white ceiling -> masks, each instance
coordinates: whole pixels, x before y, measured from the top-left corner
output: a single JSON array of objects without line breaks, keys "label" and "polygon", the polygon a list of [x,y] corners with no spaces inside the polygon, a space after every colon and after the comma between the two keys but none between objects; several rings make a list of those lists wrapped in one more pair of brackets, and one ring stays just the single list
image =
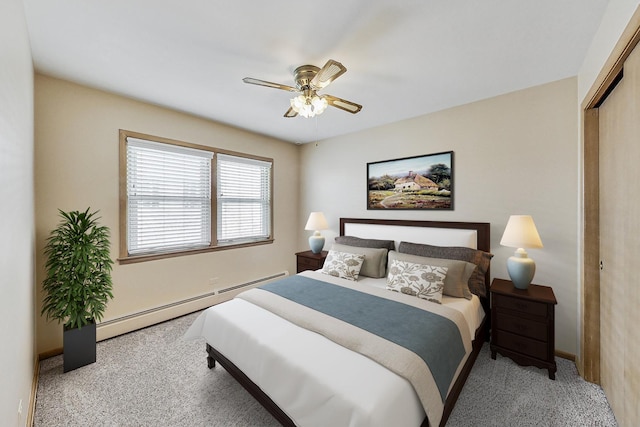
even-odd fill
[{"label": "white ceiling", "polygon": [[[606,7],[607,0],[317,0],[313,1],[271,0],[24,0],[35,68],[38,72],[196,115],[291,142],[304,143],[361,130],[576,75]],[[331,107],[317,119],[284,118],[292,93],[243,83],[246,76],[294,86],[292,70],[303,64],[323,65],[329,58],[342,62],[349,70],[322,92],[363,104],[362,112],[354,115]]]}]

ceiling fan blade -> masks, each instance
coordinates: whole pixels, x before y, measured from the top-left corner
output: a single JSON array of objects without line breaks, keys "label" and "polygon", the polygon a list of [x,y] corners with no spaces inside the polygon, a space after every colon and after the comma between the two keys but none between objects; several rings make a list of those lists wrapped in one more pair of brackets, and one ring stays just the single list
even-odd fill
[{"label": "ceiling fan blade", "polygon": [[348,70],[342,64],[334,60],[330,59],[317,73],[309,84],[317,90],[324,88],[337,78],[346,72]]},{"label": "ceiling fan blade", "polygon": [[326,99],[328,104],[332,106],[354,114],[358,113],[362,109],[362,105],[357,104],[353,102],[349,101],[330,95],[322,95],[322,97]]},{"label": "ceiling fan blade", "polygon": [[248,77],[243,78],[243,82],[256,85],[274,88],[288,91],[293,92],[299,92],[299,89],[294,87],[280,84],[266,81],[252,78]]},{"label": "ceiling fan blade", "polygon": [[295,112],[291,106],[284,115],[284,117],[288,118],[292,118],[297,116],[298,114],[296,111]]}]

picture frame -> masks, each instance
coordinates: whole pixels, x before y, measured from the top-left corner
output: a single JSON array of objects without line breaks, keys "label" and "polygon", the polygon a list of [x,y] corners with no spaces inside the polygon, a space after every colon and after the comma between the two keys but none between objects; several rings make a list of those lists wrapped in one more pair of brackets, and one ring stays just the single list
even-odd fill
[{"label": "picture frame", "polygon": [[454,151],[436,153],[367,163],[367,210],[454,210]]}]

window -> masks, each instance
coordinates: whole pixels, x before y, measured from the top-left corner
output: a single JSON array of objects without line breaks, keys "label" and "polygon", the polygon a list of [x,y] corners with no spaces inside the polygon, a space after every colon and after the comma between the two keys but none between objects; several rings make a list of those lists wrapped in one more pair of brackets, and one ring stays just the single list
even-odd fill
[{"label": "window", "polygon": [[271,163],[254,159],[218,154],[217,159],[217,220],[218,242],[228,242],[264,239],[270,235],[270,185]]},{"label": "window", "polygon": [[131,138],[127,138],[127,238],[129,255],[176,251],[210,246],[211,241],[211,161],[213,153],[205,151]]},{"label": "window", "polygon": [[[120,262],[128,262],[254,244],[271,242],[271,193],[272,160],[149,136],[121,130],[121,179],[125,180],[121,188],[121,205]],[[211,183],[215,175],[216,189]]]}]

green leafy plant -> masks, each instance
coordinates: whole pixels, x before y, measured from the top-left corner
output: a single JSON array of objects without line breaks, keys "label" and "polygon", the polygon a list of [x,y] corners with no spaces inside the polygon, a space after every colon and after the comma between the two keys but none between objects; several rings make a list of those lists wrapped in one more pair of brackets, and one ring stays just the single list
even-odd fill
[{"label": "green leafy plant", "polygon": [[99,225],[95,216],[98,212],[89,213],[89,208],[83,212],[76,211],[66,212],[59,210],[62,219],[57,228],[52,231],[45,247],[46,262],[45,266],[47,274],[42,286],[45,293],[42,314],[46,314],[47,318],[65,322],[64,329],[78,328],[101,319],[109,299],[113,298],[111,272],[113,262],[110,258],[109,251],[110,247],[108,227]]}]

